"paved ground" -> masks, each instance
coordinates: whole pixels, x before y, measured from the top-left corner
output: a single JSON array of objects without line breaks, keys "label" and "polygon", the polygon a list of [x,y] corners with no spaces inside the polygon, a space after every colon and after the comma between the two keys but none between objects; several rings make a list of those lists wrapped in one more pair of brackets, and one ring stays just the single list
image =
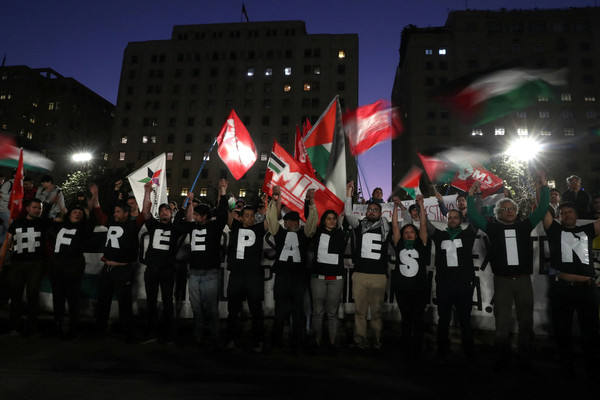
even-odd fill
[{"label": "paved ground", "polygon": [[[493,371],[492,335],[488,332],[476,332],[478,354],[475,360],[468,360],[461,355],[458,339],[453,338],[453,353],[444,364],[434,362],[433,357],[435,326],[427,333],[427,349],[423,360],[418,366],[408,366],[400,357],[397,322],[388,322],[385,329],[384,348],[381,354],[361,353],[348,344],[351,336],[351,324],[346,321],[341,346],[334,354],[322,353],[293,355],[287,348],[277,353],[257,354],[241,349],[219,352],[199,348],[192,342],[190,321],[184,321],[178,344],[127,344],[117,334],[99,339],[91,334],[92,320],[85,323],[83,336],[67,342],[48,335],[51,330],[51,316],[42,316],[38,335],[27,338],[5,335],[0,337],[0,399],[237,399],[244,398],[267,399],[484,399],[543,399],[564,398],[561,393],[568,393],[572,399],[597,388],[600,378],[591,381],[579,367],[572,378],[561,377],[555,363],[555,351],[552,343],[545,338],[538,338],[533,370],[525,372],[517,368],[500,374]],[[0,310],[0,333],[5,332],[7,324],[5,310]]]}]

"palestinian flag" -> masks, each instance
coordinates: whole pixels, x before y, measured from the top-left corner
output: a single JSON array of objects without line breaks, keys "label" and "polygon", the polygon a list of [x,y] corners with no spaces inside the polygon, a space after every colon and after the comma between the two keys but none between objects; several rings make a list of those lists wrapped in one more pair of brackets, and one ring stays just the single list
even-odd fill
[{"label": "palestinian flag", "polygon": [[336,96],[329,105],[325,111],[306,135],[304,139],[305,148],[313,167],[318,175],[324,180],[326,186],[339,198],[343,200],[346,196],[346,178],[345,137],[342,122],[341,110],[338,96]]},{"label": "palestinian flag", "polygon": [[444,103],[459,114],[464,120],[468,121],[474,126],[479,126],[514,112],[527,108],[538,101],[541,96],[551,100],[557,100],[557,95],[555,87],[567,85],[565,69],[552,71],[546,70],[503,69],[475,77],[466,85],[456,89],[457,84],[448,84],[452,89],[446,91]]},{"label": "palestinian flag", "polygon": [[20,138],[9,134],[0,134],[0,166],[15,168],[17,168],[21,154],[21,147],[23,150],[23,168],[28,171],[47,172],[52,171],[54,167],[54,162],[51,160],[45,157],[38,151],[31,148],[31,144]]},{"label": "palestinian flag", "polygon": [[415,166],[413,166],[400,182],[399,181],[398,186],[402,187],[414,200],[416,196],[421,194],[419,183],[423,170]]}]

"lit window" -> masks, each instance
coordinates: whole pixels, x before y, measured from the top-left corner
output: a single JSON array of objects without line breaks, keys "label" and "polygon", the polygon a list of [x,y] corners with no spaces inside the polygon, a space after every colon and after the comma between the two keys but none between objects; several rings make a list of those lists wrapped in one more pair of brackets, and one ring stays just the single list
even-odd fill
[{"label": "lit window", "polygon": [[542,95],[538,95],[538,102],[548,102],[549,100],[548,96]]},{"label": "lit window", "polygon": [[124,135],[122,136],[121,137],[121,144],[126,144],[127,142],[127,137],[128,136]]},{"label": "lit window", "polygon": [[591,94],[586,94],[584,98],[584,101],[589,102],[595,102],[596,100],[595,95]]},{"label": "lit window", "polygon": [[291,90],[291,85],[289,84],[284,84],[283,88],[284,92],[290,92]]},{"label": "lit window", "polygon": [[238,197],[245,197],[246,195],[246,189],[244,188],[240,188],[238,193]]},{"label": "lit window", "polygon": [[528,136],[528,130],[525,128],[518,128],[517,131],[518,136]]},{"label": "lit window", "polygon": [[192,153],[189,151],[188,151],[184,153],[184,160],[186,161],[190,161],[192,158]]},{"label": "lit window", "polygon": [[540,135],[543,136],[550,136],[551,134],[551,132],[547,130],[542,130],[541,132],[540,130]]},{"label": "lit window", "polygon": [[167,191],[167,195],[168,197],[170,193],[170,189],[168,186],[166,190]]},{"label": "lit window", "polygon": [[203,187],[199,189],[199,196],[202,197],[206,197],[208,192],[208,188],[204,187]]},{"label": "lit window", "polygon": [[483,133],[482,129],[477,128],[472,130],[472,136],[482,136],[483,134]]},{"label": "lit window", "polygon": [[265,71],[265,76],[272,76],[272,68],[266,68]]},{"label": "lit window", "polygon": [[547,119],[550,118],[550,112],[546,110],[542,110],[544,111],[539,111],[539,118],[543,119]]},{"label": "lit window", "polygon": [[339,50],[338,54],[338,58],[340,59],[344,59],[346,57],[345,52],[344,50]]},{"label": "lit window", "polygon": [[210,154],[208,152],[204,152],[203,155],[203,160],[206,161],[210,161]]},{"label": "lit window", "polygon": [[[33,107],[36,108],[38,107],[38,105],[37,101],[33,101],[32,104]],[[10,99],[11,94],[9,92],[8,96],[9,96],[8,98]]]},{"label": "lit window", "polygon": [[574,136],[575,134],[575,132],[573,128],[565,128],[564,131],[564,136]]},{"label": "lit window", "polygon": [[167,152],[166,155],[166,160],[169,161],[173,160],[173,154],[175,153],[171,152]]},{"label": "lit window", "polygon": [[495,130],[495,135],[497,136],[501,136],[505,135],[505,128],[501,127],[496,127]]},{"label": "lit window", "polygon": [[31,116],[29,119],[29,122],[33,124],[34,124],[36,120],[35,116]]},{"label": "lit window", "polygon": [[181,190],[181,194],[179,195],[183,196],[187,196],[188,194],[188,188],[186,187],[182,187]]},{"label": "lit window", "polygon": [[260,157],[260,161],[268,161],[268,153],[266,152],[261,152]]},{"label": "lit window", "polygon": [[119,152],[119,161],[124,161],[125,159],[125,154],[127,153],[123,152]]},{"label": "lit window", "polygon": [[569,101],[573,100],[571,98],[571,94],[569,93],[561,93],[561,101]]},{"label": "lit window", "polygon": [[108,161],[108,153],[103,153],[103,159],[104,161]]},{"label": "lit window", "polygon": [[157,141],[157,137],[155,136],[150,136],[150,143],[151,143],[155,144]]},{"label": "lit window", "polygon": [[313,68],[313,72],[315,75],[319,75],[321,74],[320,70],[320,66],[314,66]]},{"label": "lit window", "polygon": [[431,55],[433,54],[433,50],[431,49],[425,49],[425,54],[427,55]]},{"label": "lit window", "polygon": [[284,70],[284,75],[289,76],[290,76],[292,72],[292,68],[290,67],[285,67]]},{"label": "lit window", "polygon": [[304,91],[310,91],[311,89],[311,84],[309,83],[304,83]]},{"label": "lit window", "polygon": [[247,72],[247,76],[250,77],[254,76],[254,68],[248,68]]},{"label": "lit window", "polygon": [[441,48],[438,50],[438,54],[441,55],[446,55],[447,53],[446,49],[445,48]]},{"label": "lit window", "polygon": [[148,136],[143,136],[142,139],[142,143],[148,143]]},{"label": "lit window", "polygon": [[27,132],[27,136],[26,134],[27,139],[31,139],[30,140],[34,137],[33,136],[32,132]]},{"label": "lit window", "polygon": [[53,102],[49,102],[48,105],[48,110],[54,110],[55,108],[55,103]]}]

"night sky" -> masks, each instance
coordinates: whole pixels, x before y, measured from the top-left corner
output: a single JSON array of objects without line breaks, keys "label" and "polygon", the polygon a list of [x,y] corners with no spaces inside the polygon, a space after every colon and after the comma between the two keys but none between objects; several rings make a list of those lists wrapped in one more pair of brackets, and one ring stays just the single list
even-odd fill
[{"label": "night sky", "polygon": [[[34,68],[50,67],[65,77],[72,77],[114,104],[116,100],[123,52],[128,42],[170,39],[173,25],[241,22],[241,0],[204,1],[178,0],[107,0],[101,1],[79,0],[57,0],[52,2],[35,0],[1,0],[2,28],[0,32],[0,57],[6,55],[6,65],[24,65]],[[246,0],[245,4],[250,21],[289,20],[304,20],[309,34],[328,33],[357,33],[359,38],[359,104],[369,104],[381,98],[390,99],[398,55],[401,31],[408,23],[423,27],[444,25],[448,11],[470,9],[558,8],[595,6],[595,0],[503,0],[372,0],[368,1],[328,0],[324,1],[308,0],[287,1],[281,0]],[[379,185],[387,198],[391,189],[391,173],[387,167],[383,172],[381,165],[391,165],[391,145],[387,143],[376,147],[359,159],[370,190]]]}]

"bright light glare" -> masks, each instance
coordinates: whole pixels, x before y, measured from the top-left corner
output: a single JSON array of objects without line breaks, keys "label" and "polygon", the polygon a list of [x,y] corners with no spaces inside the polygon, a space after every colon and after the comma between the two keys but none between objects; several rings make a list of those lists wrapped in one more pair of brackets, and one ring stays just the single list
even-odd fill
[{"label": "bright light glare", "polygon": [[80,153],[76,153],[72,155],[72,160],[75,162],[87,162],[91,160],[92,158],[92,154],[88,152],[84,152]]},{"label": "bright light glare", "polygon": [[528,161],[534,159],[541,150],[542,146],[532,138],[520,138],[511,144],[509,148],[506,150],[505,154],[514,159],[521,161]]}]

